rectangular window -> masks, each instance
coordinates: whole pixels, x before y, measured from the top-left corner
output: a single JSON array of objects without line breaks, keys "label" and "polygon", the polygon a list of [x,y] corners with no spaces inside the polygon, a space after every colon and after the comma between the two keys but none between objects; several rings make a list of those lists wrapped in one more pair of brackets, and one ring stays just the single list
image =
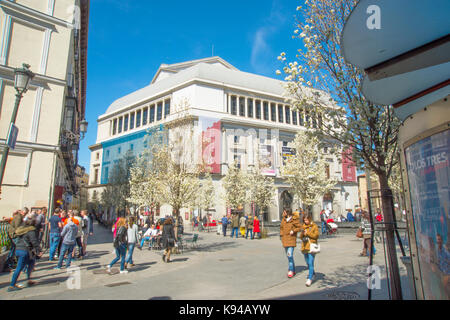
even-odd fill
[{"label": "rectangular window", "polygon": [[95,169],[94,182],[93,180],[94,184],[98,184],[98,175],[99,169]]},{"label": "rectangular window", "polygon": [[130,150],[133,150],[134,149],[134,145],[132,144],[130,144]]},{"label": "rectangular window", "polygon": [[290,118],[290,108],[289,106],[285,106],[285,115],[286,123],[289,124],[291,123]]},{"label": "rectangular window", "polygon": [[233,115],[237,115],[237,97],[235,96],[231,96],[231,114]]},{"label": "rectangular window", "polygon": [[99,152],[97,152],[96,155],[96,160],[99,160]]},{"label": "rectangular window", "polygon": [[118,147],[118,154],[121,154],[121,147]]},{"label": "rectangular window", "polygon": [[292,111],[292,121],[293,125],[297,125],[298,121],[297,120],[297,113],[296,111]]},{"label": "rectangular window", "polygon": [[304,116],[303,111],[301,108],[299,111],[299,124],[300,126],[304,126]]},{"label": "rectangular window", "polygon": [[253,99],[248,99],[247,102],[247,111],[248,117],[254,118],[253,117]]},{"label": "rectangular window", "polygon": [[256,100],[256,117],[257,119],[261,119],[261,102],[260,100]]},{"label": "rectangular window", "polygon": [[130,130],[134,129],[135,115],[135,113],[131,113],[130,116]]},{"label": "rectangular window", "polygon": [[117,119],[114,119],[113,122],[113,130],[112,134],[114,135],[116,134],[117,126]]},{"label": "rectangular window", "polygon": [[239,139],[240,141],[239,136],[234,136],[234,142],[235,144],[239,144]]},{"label": "rectangular window", "polygon": [[109,169],[107,166],[105,169],[105,181],[108,182],[109,170]]},{"label": "rectangular window", "polygon": [[309,111],[306,111],[305,114],[305,123],[308,128],[310,125],[310,118]]},{"label": "rectangular window", "polygon": [[170,99],[166,99],[168,100],[165,100],[164,105],[164,118],[166,118],[170,113]]},{"label": "rectangular window", "polygon": [[269,103],[266,101],[264,101],[263,104],[263,114],[264,120],[269,120]]},{"label": "rectangular window", "polygon": [[320,129],[322,129],[323,123],[322,115],[319,113],[318,118],[318,124]]},{"label": "rectangular window", "polygon": [[148,108],[144,108],[143,113],[143,117],[142,121],[143,119],[142,124],[143,126],[147,124],[148,118]]},{"label": "rectangular window", "polygon": [[313,128],[315,128],[316,130],[317,126],[317,121],[315,113],[313,111],[312,116],[312,124]]},{"label": "rectangular window", "polygon": [[150,119],[149,123],[153,123],[155,120],[155,105],[151,105],[150,110]]},{"label": "rectangular window", "polygon": [[328,165],[326,165],[326,175],[327,179],[330,179],[330,166]]},{"label": "rectangular window", "polygon": [[283,142],[283,147],[287,147],[288,143],[287,141],[283,141],[282,144]]},{"label": "rectangular window", "polygon": [[140,110],[136,112],[136,128],[140,127],[141,123],[141,110]]},{"label": "rectangular window", "polygon": [[123,119],[121,116],[119,119],[118,129],[118,133],[121,133],[122,131],[122,123]]},{"label": "rectangular window", "polygon": [[108,160],[110,153],[110,152],[111,151],[107,150],[106,157]]},{"label": "rectangular window", "polygon": [[160,101],[157,105],[157,119],[155,120],[160,121],[162,118],[162,109],[163,103],[161,102]]},{"label": "rectangular window", "polygon": [[276,121],[276,105],[275,103],[271,103],[271,121]]},{"label": "rectangular window", "polygon": [[124,118],[124,132],[128,130],[129,115],[127,114]]},{"label": "rectangular window", "polygon": [[283,117],[283,105],[278,105],[278,110],[279,122],[284,122]]},{"label": "rectangular window", "polygon": [[239,97],[239,115],[241,116],[245,116],[245,98],[243,97]]}]

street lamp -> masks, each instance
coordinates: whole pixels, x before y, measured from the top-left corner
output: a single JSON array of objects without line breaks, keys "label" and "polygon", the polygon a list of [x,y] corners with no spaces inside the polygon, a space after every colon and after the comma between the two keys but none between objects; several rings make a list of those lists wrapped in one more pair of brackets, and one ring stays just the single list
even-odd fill
[{"label": "street lamp", "polygon": [[[11,118],[9,130],[7,138],[13,134],[17,137],[18,133],[18,129],[15,127],[15,123],[20,102],[23,95],[28,89],[31,80],[34,76],[34,73],[29,69],[30,65],[24,63],[21,68],[14,69],[14,73],[15,77],[14,86],[16,90],[16,98],[14,107],[13,112]],[[1,193],[1,187],[4,175],[4,173],[10,148],[14,148],[15,144],[15,138],[11,143],[7,143],[6,147],[3,154],[0,167],[0,195]]]}]

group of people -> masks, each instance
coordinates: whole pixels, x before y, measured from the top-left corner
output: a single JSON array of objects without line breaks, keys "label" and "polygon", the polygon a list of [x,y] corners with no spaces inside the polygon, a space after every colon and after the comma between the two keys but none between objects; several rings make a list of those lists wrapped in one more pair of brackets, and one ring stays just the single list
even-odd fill
[{"label": "group of people", "polygon": [[224,237],[226,237],[226,232],[229,225],[232,229],[231,234],[231,239],[235,235],[236,238],[238,238],[239,230],[240,228],[241,237],[248,239],[250,233],[250,239],[254,239],[257,233],[259,239],[261,239],[261,235],[260,220],[258,216],[246,215],[239,216],[239,214],[234,212],[229,219],[225,214],[221,220],[222,226],[222,232]]},{"label": "group of people", "polygon": [[75,210],[69,210],[67,211],[56,208],[53,214],[47,221],[47,208],[29,211],[26,207],[21,210],[15,211],[9,222],[8,236],[11,238],[11,250],[8,258],[10,262],[15,257],[17,262],[10,284],[8,291],[22,290],[25,286],[17,283],[19,277],[22,271],[26,271],[27,275],[27,279],[26,286],[33,286],[36,282],[30,279],[37,259],[41,258],[43,254],[41,243],[44,233],[46,224],[49,229],[49,238],[50,244],[49,261],[57,260],[58,263],[55,269],[61,269],[64,259],[66,259],[66,268],[70,267],[72,259],[76,258],[74,249],[77,244],[78,248],[78,258],[82,259],[86,254],[87,240],[89,236],[93,234],[93,226],[91,217],[89,217],[86,210],[79,211]]},{"label": "group of people", "polygon": [[[134,267],[133,254],[135,248],[142,249],[146,241],[152,242],[157,241],[165,249],[162,258],[164,262],[169,263],[171,262],[170,257],[172,250],[176,245],[180,232],[175,233],[175,218],[168,216],[159,220],[156,225],[153,223],[149,229],[146,223],[143,230],[140,230],[135,217],[131,216],[127,217],[119,217],[114,225],[112,229],[113,235],[113,244],[116,256],[106,267],[108,273],[110,273],[114,264],[120,261],[120,274],[127,274],[129,267]],[[143,237],[139,237],[141,233]]]},{"label": "group of people", "polygon": [[304,213],[300,215],[294,214],[290,208],[284,210],[280,227],[280,238],[288,259],[288,270],[287,277],[290,278],[294,277],[296,273],[295,269],[294,254],[294,250],[297,245],[297,238],[299,237],[301,241],[300,251],[303,255],[309,271],[306,282],[306,286],[310,287],[315,277],[314,265],[315,257],[317,251],[312,250],[314,245],[317,245],[319,236],[318,226],[314,223],[311,215],[307,213]]}]

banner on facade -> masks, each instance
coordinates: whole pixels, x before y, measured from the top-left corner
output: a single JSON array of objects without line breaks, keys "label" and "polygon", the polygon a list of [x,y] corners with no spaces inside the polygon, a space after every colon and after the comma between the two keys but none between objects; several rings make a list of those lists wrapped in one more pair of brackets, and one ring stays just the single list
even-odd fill
[{"label": "banner on facade", "polygon": [[283,165],[285,164],[288,159],[294,156],[295,156],[295,148],[285,147],[283,145],[282,149],[282,153]]},{"label": "banner on facade", "polygon": [[349,147],[349,148],[343,151],[342,154],[342,175],[343,181],[348,182],[356,182],[356,167],[354,162],[352,158],[352,147]]},{"label": "banner on facade", "polygon": [[270,175],[275,176],[276,172],[275,170],[273,146],[269,145],[260,145],[259,148],[259,166],[261,169],[261,173],[264,175]]},{"label": "banner on facade", "polygon": [[418,257],[422,279],[422,284],[425,300],[450,300],[450,294],[448,287],[450,272],[450,249],[448,245],[449,233],[450,183],[450,169],[449,165],[450,145],[450,130],[435,134],[409,146],[405,151],[406,161],[410,190],[411,204],[416,232],[416,243],[418,250]]}]

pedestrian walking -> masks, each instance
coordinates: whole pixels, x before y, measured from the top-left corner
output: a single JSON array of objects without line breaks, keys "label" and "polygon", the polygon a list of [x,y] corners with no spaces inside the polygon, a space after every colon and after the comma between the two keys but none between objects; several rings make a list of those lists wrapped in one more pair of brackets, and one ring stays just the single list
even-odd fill
[{"label": "pedestrian walking", "polygon": [[61,233],[63,226],[61,218],[59,217],[61,209],[57,208],[56,208],[53,215],[52,216],[49,220],[48,224],[50,229],[49,238],[50,238],[50,242],[49,261],[53,261],[56,257],[56,255],[55,255],[59,245],[61,237]]},{"label": "pedestrian walking", "polygon": [[253,235],[252,240],[258,233],[258,239],[261,239],[260,226],[260,219],[259,221],[258,216],[255,216],[253,224]]},{"label": "pedestrian walking", "polygon": [[253,224],[254,220],[252,215],[249,215],[248,219],[246,221],[246,239],[248,238],[248,234],[250,231],[250,238],[253,239]]},{"label": "pedestrian walking", "polygon": [[129,217],[128,220],[127,238],[128,240],[128,253],[125,260],[125,268],[129,267],[128,266],[128,265],[132,267],[136,265],[134,263],[133,260],[133,255],[134,249],[139,240],[138,230],[138,226],[135,222],[135,218],[133,217]]},{"label": "pedestrian walking", "polygon": [[81,213],[81,225],[82,235],[81,239],[82,245],[82,257],[86,256],[87,250],[87,242],[90,235],[91,223],[91,221],[87,213],[87,210],[82,210]]},{"label": "pedestrian walking", "polygon": [[17,281],[23,269],[26,268],[27,276],[27,286],[33,285],[37,282],[31,280],[31,275],[34,268],[36,257],[41,257],[42,253],[36,233],[37,222],[35,216],[33,216],[28,218],[26,222],[20,226],[15,230],[16,242],[15,254],[18,260],[16,268],[14,272],[9,286],[7,290],[8,292],[19,290],[23,288],[23,285],[18,285]]},{"label": "pedestrian walking", "polygon": [[231,224],[232,229],[231,238],[233,238],[233,235],[236,234],[236,238],[238,238],[239,228],[239,215],[237,213],[233,213],[232,217]]},{"label": "pedestrian walking", "polygon": [[239,219],[240,232],[242,237],[246,236],[245,235],[246,223],[246,219],[244,215]]},{"label": "pedestrian walking", "polygon": [[[363,239],[363,249],[361,253],[360,252],[360,256],[370,256],[371,251],[370,248],[372,233],[372,232],[369,213],[367,211],[363,211],[361,215],[361,225],[360,227],[362,231]],[[374,255],[376,251],[376,250],[374,246],[373,247]]]},{"label": "pedestrian walking", "polygon": [[226,234],[228,222],[228,219],[224,214],[222,220],[221,218],[222,226],[222,232],[224,237],[226,237]]},{"label": "pedestrian walking", "polygon": [[314,223],[310,214],[305,214],[303,217],[303,222],[302,231],[300,234],[300,239],[302,240],[301,247],[301,251],[303,254],[309,271],[306,283],[305,285],[309,287],[314,279],[315,275],[314,266],[315,255],[316,253],[311,250],[312,244],[317,244],[319,236],[318,226]]},{"label": "pedestrian walking", "polygon": [[41,244],[44,233],[44,229],[46,224],[47,208],[45,207],[37,211],[37,213],[38,213],[36,225],[36,229],[38,233],[38,240]]},{"label": "pedestrian walking", "polygon": [[163,254],[162,259],[164,262],[171,262],[170,257],[171,251],[174,246],[176,241],[175,236],[174,230],[173,223],[171,218],[166,218],[164,222],[162,229],[162,236],[163,246],[165,250]]},{"label": "pedestrian walking", "polygon": [[78,226],[74,222],[74,214],[75,213],[71,212],[68,219],[66,219],[66,224],[63,229],[61,233],[62,244],[61,247],[61,251],[59,255],[59,259],[58,264],[54,269],[61,269],[65,255],[67,254],[66,268],[70,268],[72,258],[72,254],[76,243],[76,239],[78,231]]},{"label": "pedestrian walking", "polygon": [[[64,229],[65,224],[66,225],[68,217],[68,213],[66,213],[63,209],[60,213],[61,222]],[[63,239],[61,237],[58,246],[57,252],[58,258],[59,258],[61,250],[62,244]]]},{"label": "pedestrian walking", "polygon": [[112,260],[110,264],[106,266],[108,272],[111,272],[111,267],[117,262],[121,259],[120,270],[120,274],[124,274],[129,272],[125,269],[125,261],[127,250],[128,239],[127,234],[128,234],[127,229],[127,222],[125,218],[122,217],[117,220],[116,224],[117,230],[114,240],[113,244],[115,249],[116,257]]},{"label": "pedestrian walking", "polygon": [[[78,253],[77,258],[82,260],[84,255],[83,251],[82,236],[83,236],[82,225],[82,218],[80,213],[78,210],[74,210],[74,217],[72,218],[73,222],[77,225],[78,230],[76,238],[76,244],[78,248]],[[75,251],[73,251],[73,259],[75,256]]]},{"label": "pedestrian walking", "polygon": [[297,234],[301,229],[300,221],[298,218],[294,217],[291,209],[289,207],[283,211],[283,216],[280,227],[280,237],[288,259],[288,278],[292,278],[295,274],[295,264],[293,256],[296,245],[297,239]]}]

